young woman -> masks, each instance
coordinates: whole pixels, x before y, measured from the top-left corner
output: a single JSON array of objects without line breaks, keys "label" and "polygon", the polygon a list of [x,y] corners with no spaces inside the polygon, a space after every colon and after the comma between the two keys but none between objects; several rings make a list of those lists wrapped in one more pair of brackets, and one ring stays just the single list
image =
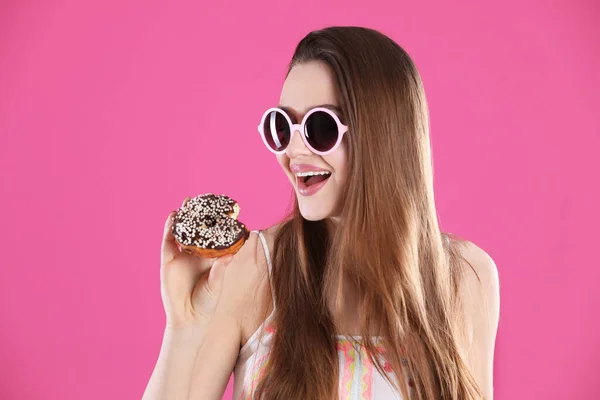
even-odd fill
[{"label": "young woman", "polygon": [[221,399],[232,370],[235,375],[234,399],[492,399],[492,365],[499,310],[498,274],[493,260],[473,243],[440,232],[435,208],[427,104],[420,76],[408,54],[391,39],[374,30],[356,27],[331,27],[308,34],[297,46],[277,106],[266,110],[258,128],[269,151],[274,152],[296,195],[294,211],[283,223],[253,234],[236,256],[207,261],[179,252],[170,234],[172,213],[166,223],[161,273],[162,293],[168,322],[159,359],[143,399]]}]

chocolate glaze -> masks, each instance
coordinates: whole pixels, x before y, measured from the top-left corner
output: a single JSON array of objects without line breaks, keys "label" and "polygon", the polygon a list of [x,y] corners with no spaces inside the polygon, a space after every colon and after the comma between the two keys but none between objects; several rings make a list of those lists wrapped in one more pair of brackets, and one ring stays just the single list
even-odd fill
[{"label": "chocolate glaze", "polygon": [[230,217],[235,211],[236,202],[228,196],[222,195],[207,194],[190,199],[178,212],[174,219],[172,232],[178,242],[186,246],[193,245],[203,249],[223,250],[230,247],[244,237],[248,238],[249,232],[244,224]]}]

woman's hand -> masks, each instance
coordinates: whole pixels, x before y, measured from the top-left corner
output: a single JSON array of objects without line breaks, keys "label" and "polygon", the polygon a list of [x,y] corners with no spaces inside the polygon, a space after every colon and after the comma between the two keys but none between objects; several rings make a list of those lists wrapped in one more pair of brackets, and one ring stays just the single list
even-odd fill
[{"label": "woman's hand", "polygon": [[[205,328],[213,315],[222,286],[225,269],[234,256],[229,255],[215,259],[207,259],[186,253],[181,251],[172,234],[173,219],[177,211],[173,211],[169,215],[164,229],[161,253],[161,295],[166,315],[168,329]],[[189,197],[184,200],[182,207],[188,201]]]}]

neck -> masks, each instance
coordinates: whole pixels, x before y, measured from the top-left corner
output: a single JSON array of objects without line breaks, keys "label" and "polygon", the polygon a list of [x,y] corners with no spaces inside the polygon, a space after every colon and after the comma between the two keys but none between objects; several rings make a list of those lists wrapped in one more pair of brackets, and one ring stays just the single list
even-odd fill
[{"label": "neck", "polygon": [[338,216],[334,216],[330,217],[325,220],[326,226],[330,235],[333,235],[336,231],[340,224],[341,220],[342,219]]}]

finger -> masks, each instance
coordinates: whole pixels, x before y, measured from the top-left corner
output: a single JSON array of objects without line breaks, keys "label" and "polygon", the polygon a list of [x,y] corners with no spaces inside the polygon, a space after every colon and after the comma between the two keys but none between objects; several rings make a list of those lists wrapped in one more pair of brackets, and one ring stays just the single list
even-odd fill
[{"label": "finger", "polygon": [[162,258],[161,261],[162,265],[163,265],[173,260],[180,251],[172,233],[173,221],[176,211],[172,211],[169,215],[165,223],[163,234],[162,243],[161,254]]},{"label": "finger", "polygon": [[191,198],[190,197],[186,197],[183,202],[181,206],[181,208],[183,208]]},{"label": "finger", "polygon": [[223,284],[226,267],[230,264],[233,259],[233,255],[226,255],[215,260],[213,264],[209,273],[208,280],[208,285],[209,289],[214,295],[218,296],[221,291]]},{"label": "finger", "polygon": [[206,272],[206,271],[210,270],[217,258],[213,258],[199,257],[201,262],[199,262],[198,267],[198,269],[201,274]]}]

